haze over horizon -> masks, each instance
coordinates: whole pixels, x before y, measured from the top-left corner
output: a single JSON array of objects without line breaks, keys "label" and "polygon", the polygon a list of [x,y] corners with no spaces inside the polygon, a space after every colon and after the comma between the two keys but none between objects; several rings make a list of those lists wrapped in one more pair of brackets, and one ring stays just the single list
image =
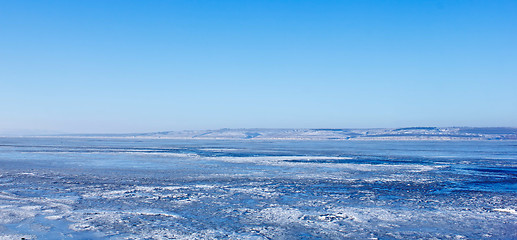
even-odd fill
[{"label": "haze over horizon", "polygon": [[389,128],[423,126],[517,127],[517,24],[517,1],[345,1],[155,1],[149,2],[127,1],[89,1],[79,2],[57,1],[9,1],[0,4],[0,133],[33,131],[55,133],[122,133],[231,128]]}]

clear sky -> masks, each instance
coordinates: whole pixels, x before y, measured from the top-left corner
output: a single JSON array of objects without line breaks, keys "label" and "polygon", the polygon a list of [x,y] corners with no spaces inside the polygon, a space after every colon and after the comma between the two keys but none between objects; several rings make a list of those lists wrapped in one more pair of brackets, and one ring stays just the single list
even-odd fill
[{"label": "clear sky", "polygon": [[236,128],[339,128],[429,126],[517,126],[517,1],[463,1],[459,0],[421,1],[201,1],[186,0],[164,1],[0,1],[0,131],[42,130],[62,132],[138,132],[193,129]]}]

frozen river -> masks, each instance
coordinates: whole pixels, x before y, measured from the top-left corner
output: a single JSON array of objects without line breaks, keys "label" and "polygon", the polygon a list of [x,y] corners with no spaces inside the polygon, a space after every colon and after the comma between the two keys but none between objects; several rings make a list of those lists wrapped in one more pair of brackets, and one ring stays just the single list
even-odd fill
[{"label": "frozen river", "polygon": [[131,139],[74,138],[0,138],[0,239],[237,239],[510,239],[517,239],[517,141],[439,141],[262,141]]}]

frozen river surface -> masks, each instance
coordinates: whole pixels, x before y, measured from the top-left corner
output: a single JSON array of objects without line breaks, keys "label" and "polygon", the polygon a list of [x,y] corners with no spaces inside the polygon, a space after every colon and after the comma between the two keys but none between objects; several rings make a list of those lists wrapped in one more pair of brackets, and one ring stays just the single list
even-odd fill
[{"label": "frozen river surface", "polygon": [[517,141],[432,142],[428,141],[401,142],[319,141],[256,141],[133,139],[55,138],[0,138],[0,239],[282,239],[517,239]]}]

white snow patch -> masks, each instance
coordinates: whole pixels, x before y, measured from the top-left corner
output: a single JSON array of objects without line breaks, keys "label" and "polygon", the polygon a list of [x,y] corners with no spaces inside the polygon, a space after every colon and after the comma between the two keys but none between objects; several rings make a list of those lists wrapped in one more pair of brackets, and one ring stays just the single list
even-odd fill
[{"label": "white snow patch", "polygon": [[36,236],[31,235],[15,234],[4,234],[0,235],[0,240],[7,240],[22,239],[26,239],[28,240],[33,239],[37,239]]},{"label": "white snow patch", "polygon": [[302,212],[297,209],[277,207],[272,208],[267,208],[260,211],[255,216],[259,221],[267,223],[274,223],[282,225],[290,224],[295,223],[301,223],[301,219],[303,216]]},{"label": "white snow patch", "polygon": [[29,208],[10,206],[2,206],[2,208],[0,208],[0,224],[7,224],[19,222],[29,218],[32,218],[36,216],[36,211],[35,211],[29,207]]},{"label": "white snow patch", "polygon": [[517,215],[517,211],[515,209],[505,208],[495,208],[497,209],[493,209],[493,211],[502,212],[504,212],[512,214]]},{"label": "white snow patch", "polygon": [[49,216],[44,217],[49,220],[58,220],[63,218],[63,216],[61,215],[53,215]]}]

